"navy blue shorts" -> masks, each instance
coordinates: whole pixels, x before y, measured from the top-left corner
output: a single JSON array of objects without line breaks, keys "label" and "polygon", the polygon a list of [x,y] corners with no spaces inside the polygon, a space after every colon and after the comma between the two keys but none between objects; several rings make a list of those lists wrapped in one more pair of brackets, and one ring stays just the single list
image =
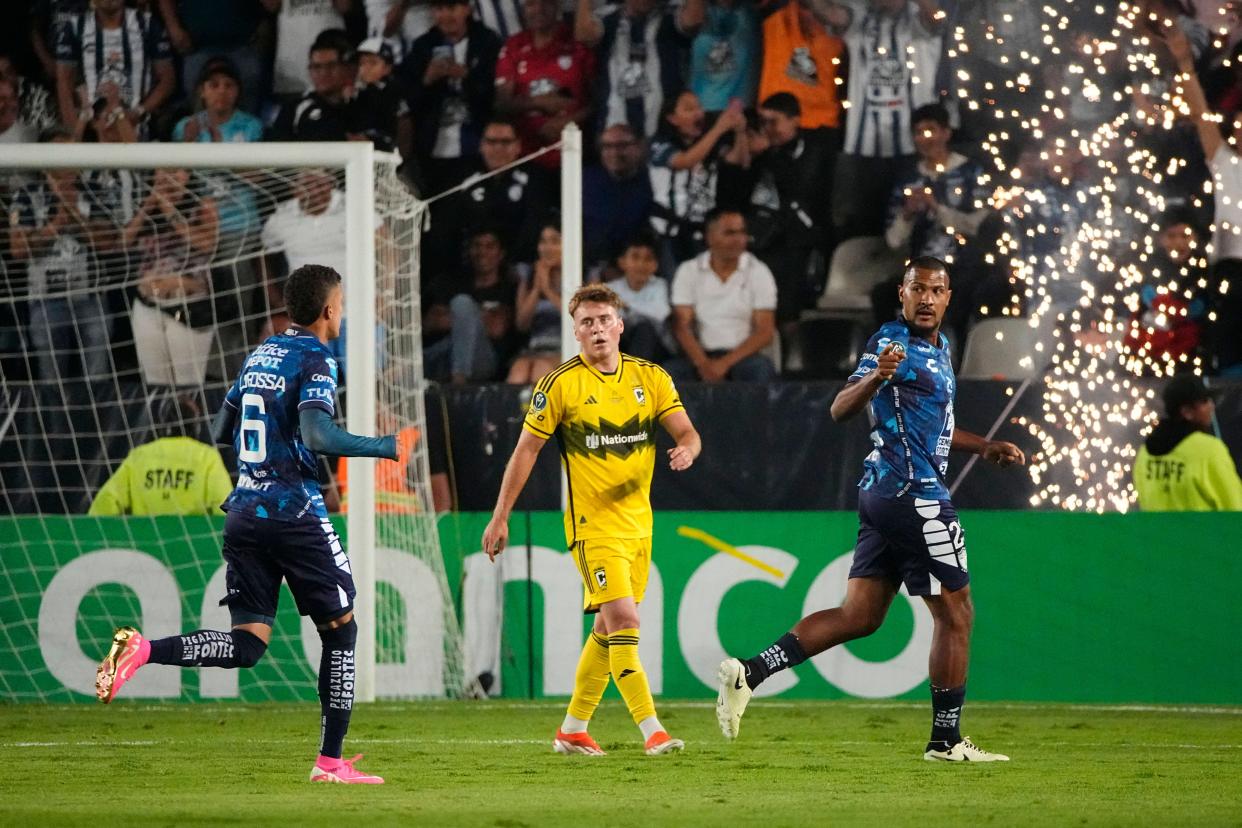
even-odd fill
[{"label": "navy blue shorts", "polygon": [[965,541],[955,508],[949,500],[932,500],[906,496],[896,499],[888,499],[860,489],[859,496],[860,527],[849,577],[882,577],[895,584],[904,583],[911,596],[939,595],[942,591],[955,591],[969,584]]},{"label": "navy blue shorts", "polygon": [[287,580],[300,614],[311,618],[318,624],[335,619],[351,610],[356,593],[348,558],[330,521],[312,516],[289,522],[258,518],[241,512],[231,511],[227,514],[224,531],[223,556],[227,564],[226,577],[227,596],[219,602],[231,609],[234,624],[256,622],[271,624],[275,618],[282,579]]}]

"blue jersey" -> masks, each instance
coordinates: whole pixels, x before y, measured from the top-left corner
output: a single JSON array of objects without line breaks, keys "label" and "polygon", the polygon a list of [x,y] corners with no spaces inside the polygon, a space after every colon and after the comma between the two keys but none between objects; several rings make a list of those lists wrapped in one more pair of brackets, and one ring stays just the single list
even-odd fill
[{"label": "blue jersey", "polygon": [[238,456],[238,484],[223,505],[223,509],[281,521],[291,521],[309,515],[324,519],[328,516],[320,489],[315,455],[300,441],[299,410],[316,406],[334,415],[338,366],[323,343],[312,333],[296,326],[269,338],[249,355],[240,375],[227,394],[224,403],[238,413],[233,442]]},{"label": "blue jersey", "polygon": [[871,338],[857,368],[846,382],[857,382],[878,368],[878,354],[892,341],[905,348],[905,358],[899,365],[892,379],[884,383],[868,408],[872,428],[871,437],[875,447],[864,461],[865,470],[859,488],[890,499],[909,494],[930,500],[946,500],[950,497],[944,481],[955,423],[953,408],[955,381],[947,339],[942,333],[936,346],[914,334],[901,319],[884,324]]}]

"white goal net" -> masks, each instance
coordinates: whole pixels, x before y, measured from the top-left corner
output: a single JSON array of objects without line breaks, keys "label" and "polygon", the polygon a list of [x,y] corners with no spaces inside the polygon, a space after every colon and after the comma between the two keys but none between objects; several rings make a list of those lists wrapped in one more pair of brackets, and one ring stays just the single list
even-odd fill
[{"label": "white goal net", "polygon": [[[115,625],[135,624],[149,636],[227,626],[219,502],[235,471],[231,449],[216,463],[206,427],[249,352],[269,333],[285,329],[282,284],[287,273],[305,262],[333,265],[345,278],[345,333],[337,343],[345,427],[362,434],[398,433],[401,463],[325,458],[320,469],[337,530],[344,534],[359,592],[359,698],[456,696],[462,692],[461,639],[455,606],[439,545],[430,490],[424,393],[417,258],[422,207],[399,178],[395,159],[377,154],[365,143],[306,145],[34,145],[6,149],[0,164],[0,196],[9,225],[0,254],[0,487],[0,649],[10,656],[0,666],[0,701],[93,699],[94,668]],[[253,671],[148,669],[126,687],[126,698],[269,700],[314,697],[319,640],[285,590],[269,653]]]}]

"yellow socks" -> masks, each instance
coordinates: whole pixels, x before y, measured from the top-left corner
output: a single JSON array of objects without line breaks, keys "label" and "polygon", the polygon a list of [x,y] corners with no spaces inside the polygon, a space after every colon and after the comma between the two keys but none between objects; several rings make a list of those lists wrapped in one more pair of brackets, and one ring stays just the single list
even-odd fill
[{"label": "yellow socks", "polygon": [[[655,715],[655,708],[647,677],[638,656],[639,630],[635,628],[616,631],[608,637],[608,657],[613,678],[625,701],[635,723],[639,723]],[[600,697],[596,695],[596,703]]]},{"label": "yellow socks", "polygon": [[589,721],[597,707],[608,684],[611,665],[610,658],[610,642],[608,638],[591,631],[582,651],[575,675],[574,691],[568,707],[568,717],[581,721],[585,731],[585,722]]}]

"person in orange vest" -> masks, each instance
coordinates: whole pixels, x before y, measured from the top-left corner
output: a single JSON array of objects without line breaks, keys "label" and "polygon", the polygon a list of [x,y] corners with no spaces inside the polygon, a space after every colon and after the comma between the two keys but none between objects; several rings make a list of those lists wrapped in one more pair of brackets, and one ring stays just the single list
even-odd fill
[{"label": "person in orange vest", "polygon": [[[387,514],[413,514],[423,511],[417,488],[419,476],[415,452],[422,433],[416,425],[400,426],[399,419],[389,406],[378,403],[380,430],[385,433],[395,433],[397,446],[397,462],[393,464],[375,464],[375,510]],[[444,433],[438,400],[429,393],[427,397],[426,413],[428,434],[432,436],[428,444],[432,507],[436,513],[452,510],[452,498],[446,469],[447,465],[442,439],[435,439],[435,435]],[[339,458],[335,475],[335,488],[339,497],[339,512],[348,512],[348,474],[346,458]]]}]

